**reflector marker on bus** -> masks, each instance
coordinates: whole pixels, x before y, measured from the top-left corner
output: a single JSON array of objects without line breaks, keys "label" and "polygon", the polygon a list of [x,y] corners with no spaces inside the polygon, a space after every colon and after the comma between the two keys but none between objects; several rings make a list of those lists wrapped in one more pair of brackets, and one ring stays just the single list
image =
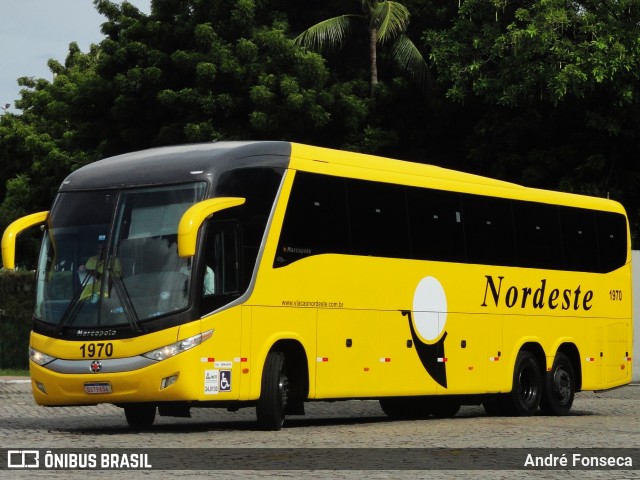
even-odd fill
[{"label": "reflector marker on bus", "polygon": [[317,362],[321,363],[324,362],[328,362],[328,358],[326,357],[317,357]]},{"label": "reflector marker on bus", "polygon": [[498,356],[491,356],[493,357],[489,357],[489,361],[491,362],[495,362],[499,361],[500,357]]},{"label": "reflector marker on bus", "polygon": [[585,358],[585,361],[588,362],[594,362],[595,360],[595,358],[593,357],[589,357]]},{"label": "reflector marker on bus", "polygon": [[627,362],[632,361],[632,357],[628,356],[627,358],[626,356],[626,360],[629,361]]},{"label": "reflector marker on bus", "polygon": [[387,363],[391,362],[391,358],[387,357],[382,357],[381,359],[380,357],[380,362],[383,363]]},{"label": "reflector marker on bus", "polygon": [[235,357],[234,360],[235,363],[243,363],[247,362],[247,358],[243,357]]},{"label": "reflector marker on bus", "polygon": [[215,358],[211,357],[202,357],[201,359],[201,363],[211,363],[215,362]]},{"label": "reflector marker on bus", "polygon": [[440,363],[444,363],[448,362],[448,358],[444,357],[440,357],[436,360]]}]

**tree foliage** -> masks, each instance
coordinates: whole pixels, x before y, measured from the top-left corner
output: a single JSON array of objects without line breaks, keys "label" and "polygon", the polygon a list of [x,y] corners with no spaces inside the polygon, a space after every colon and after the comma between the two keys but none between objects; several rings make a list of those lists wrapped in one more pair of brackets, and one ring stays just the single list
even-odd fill
[{"label": "tree foliage", "polygon": [[[337,147],[360,130],[367,116],[368,107],[358,82],[332,82],[323,57],[294,45],[285,16],[271,10],[265,2],[250,0],[205,2],[197,0],[155,0],[148,16],[130,4],[95,0],[96,9],[107,19],[102,26],[104,40],[84,53],[72,42],[64,62],[48,61],[54,80],[20,78],[22,98],[16,103],[22,115],[4,115],[0,124],[0,151],[2,155],[3,205],[0,209],[0,227],[6,226],[16,212],[11,206],[18,203],[28,210],[47,209],[60,183],[69,172],[91,161],[132,150],[177,143],[238,139],[283,139],[321,143]],[[10,193],[7,189],[17,182],[28,187]]]},{"label": "tree foliage", "polygon": [[401,3],[389,0],[361,0],[361,14],[345,14],[323,20],[308,28],[295,38],[295,42],[313,50],[320,51],[343,47],[351,33],[353,19],[361,20],[366,23],[369,40],[369,62],[371,91],[373,95],[378,82],[377,55],[378,45],[395,39],[392,49],[392,57],[400,67],[421,84],[426,82],[428,69],[422,55],[414,44],[405,34],[409,24],[410,14],[408,9]]},{"label": "tree foliage", "polygon": [[638,212],[638,167],[635,158],[638,152],[640,73],[637,68],[640,55],[637,26],[640,21],[640,1],[624,0],[614,2],[547,0],[510,1],[506,0],[467,0],[461,3],[448,28],[426,30],[424,39],[446,98],[482,112],[468,137],[469,159],[474,161],[479,171],[528,184],[616,198],[626,203],[634,223]]},{"label": "tree foliage", "polygon": [[[20,113],[0,116],[0,229],[24,213],[47,209],[59,184],[69,172],[89,162],[128,151],[177,143],[238,139],[282,139],[367,152],[476,172],[534,186],[608,196],[624,202],[637,233],[640,208],[638,155],[640,146],[640,45],[636,28],[640,21],[640,0],[597,1],[591,0],[461,0],[446,2],[427,0],[380,1],[308,0],[153,0],[149,15],[125,1],[93,0],[103,17],[102,40],[84,53],[72,42],[64,61],[49,60],[53,80],[21,77]],[[433,77],[428,89],[420,88],[397,64],[411,65],[415,58],[426,58],[421,75]],[[377,87],[371,93],[371,30],[385,48],[375,48]],[[345,45],[339,50],[304,49],[301,45]]]}]

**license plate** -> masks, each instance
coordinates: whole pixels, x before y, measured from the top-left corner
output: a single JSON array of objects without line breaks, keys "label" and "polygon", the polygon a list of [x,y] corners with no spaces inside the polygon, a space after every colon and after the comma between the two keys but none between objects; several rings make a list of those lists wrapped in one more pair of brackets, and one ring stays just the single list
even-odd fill
[{"label": "license plate", "polygon": [[111,384],[108,382],[99,382],[95,383],[85,383],[84,388],[86,394],[107,394],[112,392]]}]

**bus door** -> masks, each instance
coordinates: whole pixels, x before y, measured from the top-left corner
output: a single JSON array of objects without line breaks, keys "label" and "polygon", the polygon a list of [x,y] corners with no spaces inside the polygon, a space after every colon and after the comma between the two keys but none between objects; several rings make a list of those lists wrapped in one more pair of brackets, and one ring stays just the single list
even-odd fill
[{"label": "bus door", "polygon": [[222,310],[214,315],[208,315],[237,299],[244,291],[244,278],[242,252],[242,232],[239,222],[232,220],[215,221],[210,220],[206,227],[202,253],[198,265],[190,265],[196,274],[195,286],[199,289],[201,314],[203,318],[203,330],[213,329],[214,333],[211,351],[205,366],[205,375],[218,381],[218,389],[207,389],[212,395],[227,394],[226,398],[236,399],[240,397],[243,364],[242,359],[248,357],[247,352],[241,349],[242,330],[248,327],[243,323],[251,321],[237,308]]}]

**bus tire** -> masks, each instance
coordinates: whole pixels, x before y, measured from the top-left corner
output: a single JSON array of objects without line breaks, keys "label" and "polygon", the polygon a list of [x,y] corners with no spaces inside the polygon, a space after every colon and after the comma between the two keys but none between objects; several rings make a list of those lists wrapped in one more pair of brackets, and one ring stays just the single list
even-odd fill
[{"label": "bus tire", "polygon": [[529,416],[535,414],[540,404],[542,393],[542,376],[540,367],[534,355],[528,351],[520,351],[515,362],[512,390],[505,399],[505,413],[514,416]]},{"label": "bus tire", "polygon": [[562,352],[558,352],[555,357],[551,371],[547,372],[545,376],[544,388],[541,403],[542,412],[548,415],[562,416],[568,414],[572,406],[575,394],[576,384],[574,370],[571,362],[567,356]]},{"label": "bus tire", "polygon": [[150,428],[154,422],[156,414],[156,406],[151,404],[132,404],[124,406],[125,417],[128,424],[132,429],[139,430]]},{"label": "bus tire", "polygon": [[256,411],[258,423],[262,429],[274,431],[280,430],[283,426],[287,404],[289,390],[288,379],[285,369],[285,356],[283,352],[277,351],[272,351],[268,354],[263,370],[260,397],[256,405]]}]

